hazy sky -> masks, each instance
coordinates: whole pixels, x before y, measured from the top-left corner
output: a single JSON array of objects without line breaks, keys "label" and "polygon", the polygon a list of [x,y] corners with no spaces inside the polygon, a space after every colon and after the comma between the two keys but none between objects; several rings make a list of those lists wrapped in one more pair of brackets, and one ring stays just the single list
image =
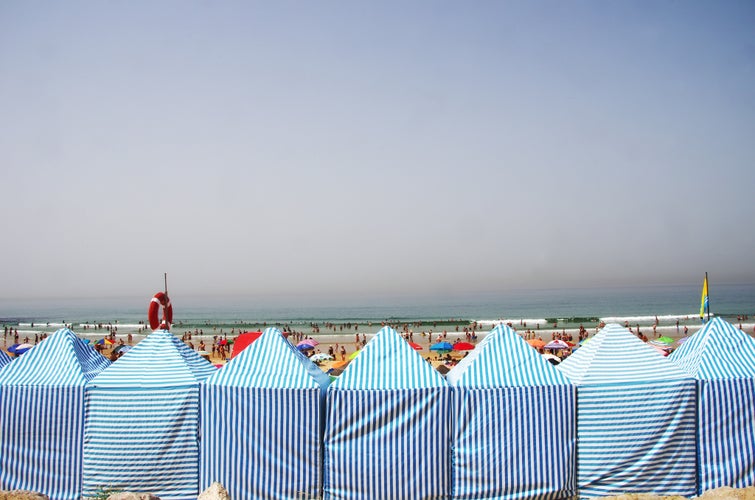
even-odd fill
[{"label": "hazy sky", "polygon": [[755,2],[590,1],[249,1],[69,2],[1,0],[0,5],[0,180],[2,184],[1,298],[149,295],[161,288],[165,271],[173,294],[248,294],[353,297],[396,293],[426,295],[572,286],[699,283],[705,270],[719,282],[755,283]]}]

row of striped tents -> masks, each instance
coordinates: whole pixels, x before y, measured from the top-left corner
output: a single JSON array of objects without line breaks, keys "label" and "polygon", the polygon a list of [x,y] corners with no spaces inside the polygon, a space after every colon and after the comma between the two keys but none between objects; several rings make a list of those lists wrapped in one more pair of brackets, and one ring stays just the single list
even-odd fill
[{"label": "row of striped tents", "polygon": [[425,360],[393,329],[385,327],[377,333],[337,379],[328,387],[326,408],[327,420],[324,440],[325,454],[324,498],[328,499],[403,498],[450,498],[451,388],[440,374]]},{"label": "row of striped tents", "polygon": [[696,379],[698,388],[697,408],[698,412],[697,438],[698,452],[698,494],[710,489],[726,486],[741,488],[755,484],[755,339],[720,318],[714,318],[706,324],[671,355],[669,359]]},{"label": "row of striped tents", "polygon": [[158,330],[149,335],[91,381],[86,399],[86,420],[83,451],[83,490],[85,496],[95,496],[102,487],[130,491],[150,492],[164,499],[195,499],[198,493],[199,435],[199,384],[216,372],[216,368],[168,331]]},{"label": "row of striped tents", "polygon": [[18,359],[0,369],[0,479],[0,490],[22,489],[43,493],[53,500],[81,499],[82,447],[84,428],[84,407],[86,384],[109,365],[109,361],[80,339],[69,329],[60,329],[31,349]]},{"label": "row of striped tents", "polygon": [[0,368],[1,368],[8,364],[12,361],[12,359],[4,350],[0,350]]},{"label": "row of striped tents", "polygon": [[582,499],[617,494],[624,492],[646,493],[664,496],[670,495],[693,496],[696,492],[696,473],[695,412],[696,390],[694,379],[620,325],[609,324],[557,367],[577,386],[578,489]]},{"label": "row of striped tents", "polygon": [[482,499],[567,498],[576,495],[576,389],[567,378],[508,326],[498,326],[446,376],[453,389],[455,410],[452,446],[452,469],[453,499]]},{"label": "row of striped tents", "polygon": [[216,480],[224,485],[232,498],[245,499],[290,498],[319,498],[321,494],[322,468],[322,445],[324,422],[325,392],[330,381],[329,377],[301,353],[275,328],[267,328],[261,337],[242,351],[202,384],[201,403],[200,489],[206,489]]}]

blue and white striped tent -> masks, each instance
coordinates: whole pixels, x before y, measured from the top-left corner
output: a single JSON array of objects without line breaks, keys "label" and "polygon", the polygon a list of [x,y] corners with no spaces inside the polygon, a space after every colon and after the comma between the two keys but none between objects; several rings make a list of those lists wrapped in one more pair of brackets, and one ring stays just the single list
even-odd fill
[{"label": "blue and white striped tent", "polygon": [[199,435],[199,384],[205,379],[215,373],[217,369],[168,331],[158,330],[149,335],[91,381],[87,392],[83,458],[83,488],[85,496],[93,496],[99,488],[106,487],[130,491],[150,492],[164,499],[195,499],[198,494]]},{"label": "blue and white striped tent", "polygon": [[696,378],[698,387],[698,423],[697,427],[698,449],[698,495],[706,490],[726,486],[741,488],[755,484],[755,339],[720,318],[713,318],[668,357],[671,361]]},{"label": "blue and white striped tent", "polygon": [[498,326],[489,333],[481,343],[447,374],[446,379],[453,387],[455,412],[452,446],[452,469],[453,499],[474,499],[567,498],[576,495],[576,389],[567,378],[508,326]]},{"label": "blue and white striped tent", "polygon": [[692,496],[696,493],[695,380],[623,327],[610,323],[557,367],[577,386],[578,402],[577,428],[578,442],[578,486],[580,495],[585,498],[618,494],[624,492]]},{"label": "blue and white striped tent", "polygon": [[12,359],[4,350],[0,350],[0,368],[1,368],[8,364],[12,361]]},{"label": "blue and white striped tent", "polygon": [[330,378],[300,352],[275,328],[267,328],[262,336],[202,384],[201,397],[200,491],[217,481],[223,484],[232,498],[245,499],[284,498],[319,498],[321,494],[322,458],[325,394]]},{"label": "blue and white striped tent", "polygon": [[84,407],[86,383],[109,365],[109,361],[80,339],[69,329],[60,329],[23,355],[0,370],[0,484],[0,490],[24,489],[46,494],[53,500],[81,498],[82,451],[85,411]]},{"label": "blue and white striped tent", "polygon": [[359,498],[390,498],[394,499],[425,498],[449,498],[451,492],[450,477],[451,389],[443,377],[426,361],[393,329],[386,327],[379,331],[328,389],[326,412],[324,497],[328,499]]}]

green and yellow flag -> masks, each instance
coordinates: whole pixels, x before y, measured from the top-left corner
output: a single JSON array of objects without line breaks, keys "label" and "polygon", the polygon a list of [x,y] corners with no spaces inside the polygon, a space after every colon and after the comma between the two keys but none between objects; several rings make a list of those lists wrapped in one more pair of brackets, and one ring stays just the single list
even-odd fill
[{"label": "green and yellow flag", "polygon": [[707,309],[708,317],[710,316],[709,304],[708,287],[708,281],[707,272],[706,272],[703,285],[702,292],[700,310],[700,317],[701,321],[705,321],[704,316]]}]

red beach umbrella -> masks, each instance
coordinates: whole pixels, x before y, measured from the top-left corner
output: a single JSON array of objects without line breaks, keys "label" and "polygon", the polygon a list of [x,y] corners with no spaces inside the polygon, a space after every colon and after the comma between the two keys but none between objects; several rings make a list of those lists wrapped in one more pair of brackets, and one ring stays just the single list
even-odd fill
[{"label": "red beach umbrella", "polygon": [[555,350],[565,349],[569,349],[570,347],[565,341],[558,339],[556,339],[544,346],[544,349]]},{"label": "red beach umbrella", "polygon": [[246,332],[242,333],[235,339],[232,350],[231,359],[235,357],[253,342],[259,338],[263,333],[259,331],[257,332]]},{"label": "red beach umbrella", "polygon": [[458,342],[453,345],[453,350],[461,351],[465,351],[472,350],[476,347],[472,344],[467,342]]}]

